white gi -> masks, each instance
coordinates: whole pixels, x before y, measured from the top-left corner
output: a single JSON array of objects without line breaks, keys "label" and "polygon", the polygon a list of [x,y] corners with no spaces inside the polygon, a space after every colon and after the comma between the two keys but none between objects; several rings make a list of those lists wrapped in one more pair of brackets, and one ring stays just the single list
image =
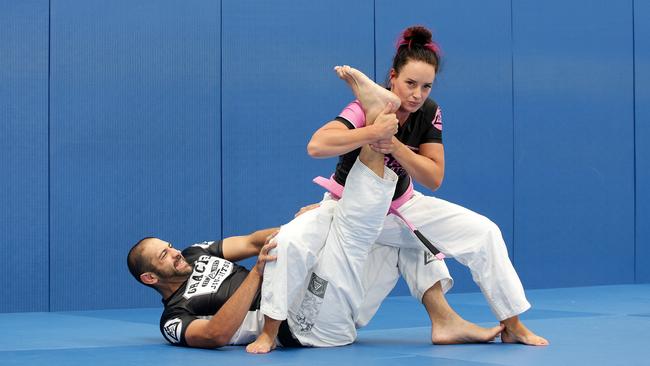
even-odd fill
[{"label": "white gi", "polygon": [[[522,284],[509,258],[506,246],[499,228],[488,218],[463,207],[438,198],[423,195],[414,191],[414,196],[399,209],[400,213],[410,221],[434,246],[448,257],[452,257],[470,269],[473,279],[484,295],[492,311],[500,321],[522,313],[531,307],[526,298]],[[377,241],[378,244],[400,247],[421,248],[422,245],[400,218],[389,214],[384,223],[383,230]]]},{"label": "white gi", "polygon": [[261,311],[272,318],[280,320],[287,319],[293,335],[304,345],[321,347],[345,345],[356,340],[356,328],[367,324],[394,285],[399,275],[397,271],[398,261],[414,295],[420,298],[425,291],[438,281],[442,281],[446,290],[453,284],[446,268],[440,261],[426,262],[421,248],[400,250],[396,247],[378,246],[373,244],[380,234],[393,194],[397,177],[390,169],[384,167],[384,178],[380,178],[358,160],[348,176],[348,184],[340,201],[325,200],[320,208],[307,212],[282,227],[276,238],[278,245],[276,249],[278,260],[266,264],[262,289]]},{"label": "white gi", "polygon": [[[489,306],[499,321],[522,313],[530,308],[520,280],[509,259],[506,247],[499,229],[491,220],[461,206],[433,197],[426,196],[414,191],[414,196],[398,210],[442,252],[448,257],[453,257],[470,269],[473,278],[486,298]],[[453,282],[443,261],[431,260],[423,246],[402,220],[394,215],[387,215],[384,220],[382,232],[372,247],[364,270],[363,281],[365,288],[365,299],[354,314],[357,327],[366,325],[378,309],[379,305],[392,289],[401,273],[409,287],[411,294],[420,301],[425,291],[440,280],[445,293],[452,287]],[[280,281],[302,281],[312,268],[325,240],[336,201],[326,198],[321,203],[321,208],[307,212],[283,227],[279,235],[285,245],[279,245],[278,266],[287,267]],[[262,312],[275,319],[286,319],[286,310],[278,310],[277,306],[268,303],[283,303],[276,298],[265,301],[264,295],[275,291],[263,291]],[[287,300],[295,299],[303,294],[304,287],[290,287]],[[287,257],[291,264],[283,263]]]}]

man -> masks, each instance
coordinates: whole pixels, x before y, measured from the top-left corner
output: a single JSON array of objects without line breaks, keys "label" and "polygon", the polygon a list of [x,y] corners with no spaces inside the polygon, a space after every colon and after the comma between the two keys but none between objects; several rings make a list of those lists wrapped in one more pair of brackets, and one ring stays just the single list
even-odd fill
[{"label": "man", "polygon": [[[247,236],[227,238],[220,242],[193,246],[181,253],[159,238],[144,238],[129,251],[128,264],[131,272],[138,281],[155,289],[162,295],[165,308],[161,321],[161,331],[168,341],[177,345],[208,348],[248,343],[261,335],[247,350],[258,353],[269,352],[275,345],[275,332],[281,345],[332,346],[350,344],[356,337],[356,328],[367,323],[394,284],[372,283],[372,272],[377,269],[395,267],[396,263],[387,262],[382,248],[372,246],[380,232],[395,188],[396,175],[384,166],[384,156],[365,146],[350,174],[344,195],[327,210],[318,210],[312,215],[324,215],[315,220],[318,224],[307,232],[299,233],[298,239],[307,238],[306,246],[301,246],[292,230],[281,229],[276,240],[269,240],[274,229],[262,230]],[[429,271],[434,267],[414,264],[411,277],[421,277],[425,282],[418,283],[416,278],[407,279],[412,292],[419,293],[433,322],[439,320],[443,343],[490,341],[500,332],[500,327],[485,329],[464,321],[436,296],[442,296],[440,281],[444,279],[451,285],[448,273],[426,276],[417,276],[417,271]],[[231,262],[254,255],[259,252],[257,264],[249,271]],[[396,125],[395,114],[384,111],[380,123]],[[264,271],[266,263],[276,261],[286,261],[272,270]],[[293,248],[304,255],[298,258],[285,254]],[[267,329],[261,332],[264,323],[262,313],[267,315]],[[278,258],[269,252],[277,246],[279,251]],[[420,263],[422,257],[415,253],[415,262]],[[436,308],[429,307],[426,302],[439,304]]]}]

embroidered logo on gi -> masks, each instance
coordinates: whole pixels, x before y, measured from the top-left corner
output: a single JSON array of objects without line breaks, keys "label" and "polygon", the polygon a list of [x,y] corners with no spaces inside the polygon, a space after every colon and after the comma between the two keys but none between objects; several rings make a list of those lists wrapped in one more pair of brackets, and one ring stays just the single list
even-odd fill
[{"label": "embroidered logo on gi", "polygon": [[436,258],[431,252],[426,251],[425,253],[424,251],[424,265],[427,265],[437,259]]},{"label": "embroidered logo on gi", "polygon": [[324,298],[325,293],[328,283],[327,281],[321,278],[314,273],[313,272],[309,283],[308,290],[315,295],[321,298]]},{"label": "embroidered logo on gi", "polygon": [[176,318],[166,322],[163,328],[164,332],[163,334],[168,341],[172,343],[180,343],[180,338],[182,327],[182,322],[180,318]]},{"label": "embroidered logo on gi", "polygon": [[312,273],[308,286],[308,290],[305,294],[299,307],[296,312],[290,312],[289,316],[292,329],[292,331],[302,334],[310,333],[315,324],[323,302],[328,283],[329,282]]}]

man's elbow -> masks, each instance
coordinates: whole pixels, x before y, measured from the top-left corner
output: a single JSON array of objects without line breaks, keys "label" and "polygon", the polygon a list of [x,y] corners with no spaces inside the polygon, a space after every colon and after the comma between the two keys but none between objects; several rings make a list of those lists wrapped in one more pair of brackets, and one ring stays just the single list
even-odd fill
[{"label": "man's elbow", "polygon": [[216,335],[210,335],[202,340],[199,344],[199,348],[219,348],[228,345],[230,341],[230,337],[224,335],[218,334]]},{"label": "man's elbow", "polygon": [[230,342],[230,337],[220,336],[218,336],[218,337],[214,339],[214,346],[211,348],[219,348],[228,345]]},{"label": "man's elbow", "polygon": [[228,345],[230,341],[230,337],[220,332],[215,332],[207,331],[191,336],[186,334],[187,345],[191,347],[196,348],[212,349],[222,347]]}]

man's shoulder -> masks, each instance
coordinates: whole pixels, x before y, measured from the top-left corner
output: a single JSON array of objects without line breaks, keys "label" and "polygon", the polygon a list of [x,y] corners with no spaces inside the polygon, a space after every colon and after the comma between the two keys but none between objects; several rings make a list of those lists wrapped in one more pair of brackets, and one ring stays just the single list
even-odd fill
[{"label": "man's shoulder", "polygon": [[182,251],[182,255],[191,263],[203,255],[216,256],[223,256],[222,252],[222,248],[223,240],[217,241],[206,241],[194,244],[186,248]]}]

